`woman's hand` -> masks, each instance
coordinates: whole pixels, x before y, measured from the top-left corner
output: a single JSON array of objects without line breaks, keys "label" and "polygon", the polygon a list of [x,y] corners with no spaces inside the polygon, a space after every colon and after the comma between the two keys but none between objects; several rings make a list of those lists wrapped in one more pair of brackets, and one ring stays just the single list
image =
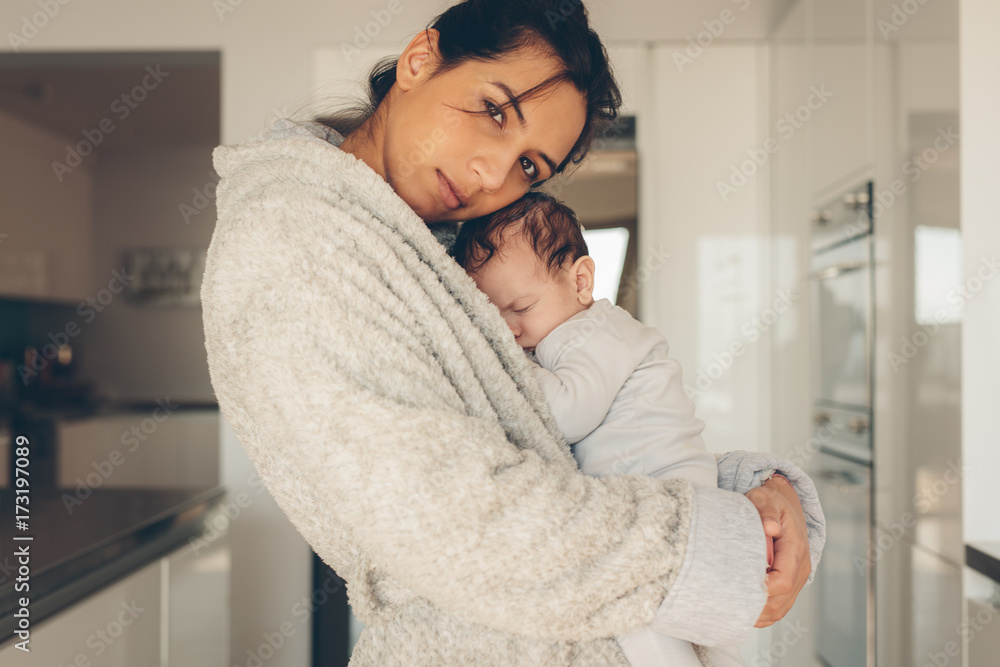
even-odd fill
[{"label": "woman's hand", "polygon": [[754,504],[760,514],[767,539],[774,539],[774,554],[773,563],[767,576],[768,600],[755,626],[759,628],[767,627],[784,617],[792,606],[799,592],[805,584],[811,571],[811,564],[807,530],[804,514],[796,492],[788,480],[775,475],[760,487],[751,490],[746,495]]}]

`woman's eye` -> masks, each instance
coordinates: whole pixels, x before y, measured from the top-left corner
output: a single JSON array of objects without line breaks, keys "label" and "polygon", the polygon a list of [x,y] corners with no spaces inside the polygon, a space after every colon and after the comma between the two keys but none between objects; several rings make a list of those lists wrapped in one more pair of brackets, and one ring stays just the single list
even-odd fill
[{"label": "woman's eye", "polygon": [[490,101],[485,100],[485,105],[488,112],[493,119],[502,127],[504,119],[504,115],[503,111]]},{"label": "woman's eye", "polygon": [[538,170],[536,165],[528,158],[522,157],[520,159],[522,168],[529,179],[533,179],[537,178],[538,174]]}]

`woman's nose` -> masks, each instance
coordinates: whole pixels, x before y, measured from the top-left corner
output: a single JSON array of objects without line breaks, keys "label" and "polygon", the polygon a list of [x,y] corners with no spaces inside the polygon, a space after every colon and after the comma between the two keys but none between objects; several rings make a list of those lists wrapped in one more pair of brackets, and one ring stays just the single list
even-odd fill
[{"label": "woman's nose", "polygon": [[473,161],[472,167],[479,179],[482,189],[489,194],[497,193],[503,186],[517,158],[512,149],[502,147],[494,150],[485,151]]},{"label": "woman's nose", "polygon": [[489,160],[483,159],[474,168],[477,174],[480,184],[481,189],[488,194],[493,194],[499,191],[504,184],[505,174],[501,169]]}]

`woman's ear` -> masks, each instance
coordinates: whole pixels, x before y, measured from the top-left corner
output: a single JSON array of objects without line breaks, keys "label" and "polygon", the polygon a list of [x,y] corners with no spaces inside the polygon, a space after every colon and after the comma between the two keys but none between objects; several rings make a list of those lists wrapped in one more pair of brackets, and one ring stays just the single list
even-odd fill
[{"label": "woman's ear", "polygon": [[439,31],[429,28],[419,33],[414,37],[398,59],[396,70],[396,83],[400,89],[405,91],[411,89],[416,82],[421,79],[426,79],[436,66],[438,59],[438,47]]},{"label": "woman's ear", "polygon": [[595,270],[595,263],[591,257],[585,255],[578,258],[571,267],[570,271],[575,283],[578,299],[581,304],[589,307],[593,301],[593,297]]}]

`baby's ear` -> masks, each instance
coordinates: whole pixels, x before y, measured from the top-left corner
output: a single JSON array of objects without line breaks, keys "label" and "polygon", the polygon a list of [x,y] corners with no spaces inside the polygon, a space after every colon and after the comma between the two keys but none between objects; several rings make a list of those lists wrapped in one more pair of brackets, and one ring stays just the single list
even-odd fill
[{"label": "baby's ear", "polygon": [[595,264],[593,260],[590,256],[585,255],[578,258],[574,263],[571,268],[572,275],[574,279],[577,293],[581,303],[588,305],[592,302],[595,276]]}]

